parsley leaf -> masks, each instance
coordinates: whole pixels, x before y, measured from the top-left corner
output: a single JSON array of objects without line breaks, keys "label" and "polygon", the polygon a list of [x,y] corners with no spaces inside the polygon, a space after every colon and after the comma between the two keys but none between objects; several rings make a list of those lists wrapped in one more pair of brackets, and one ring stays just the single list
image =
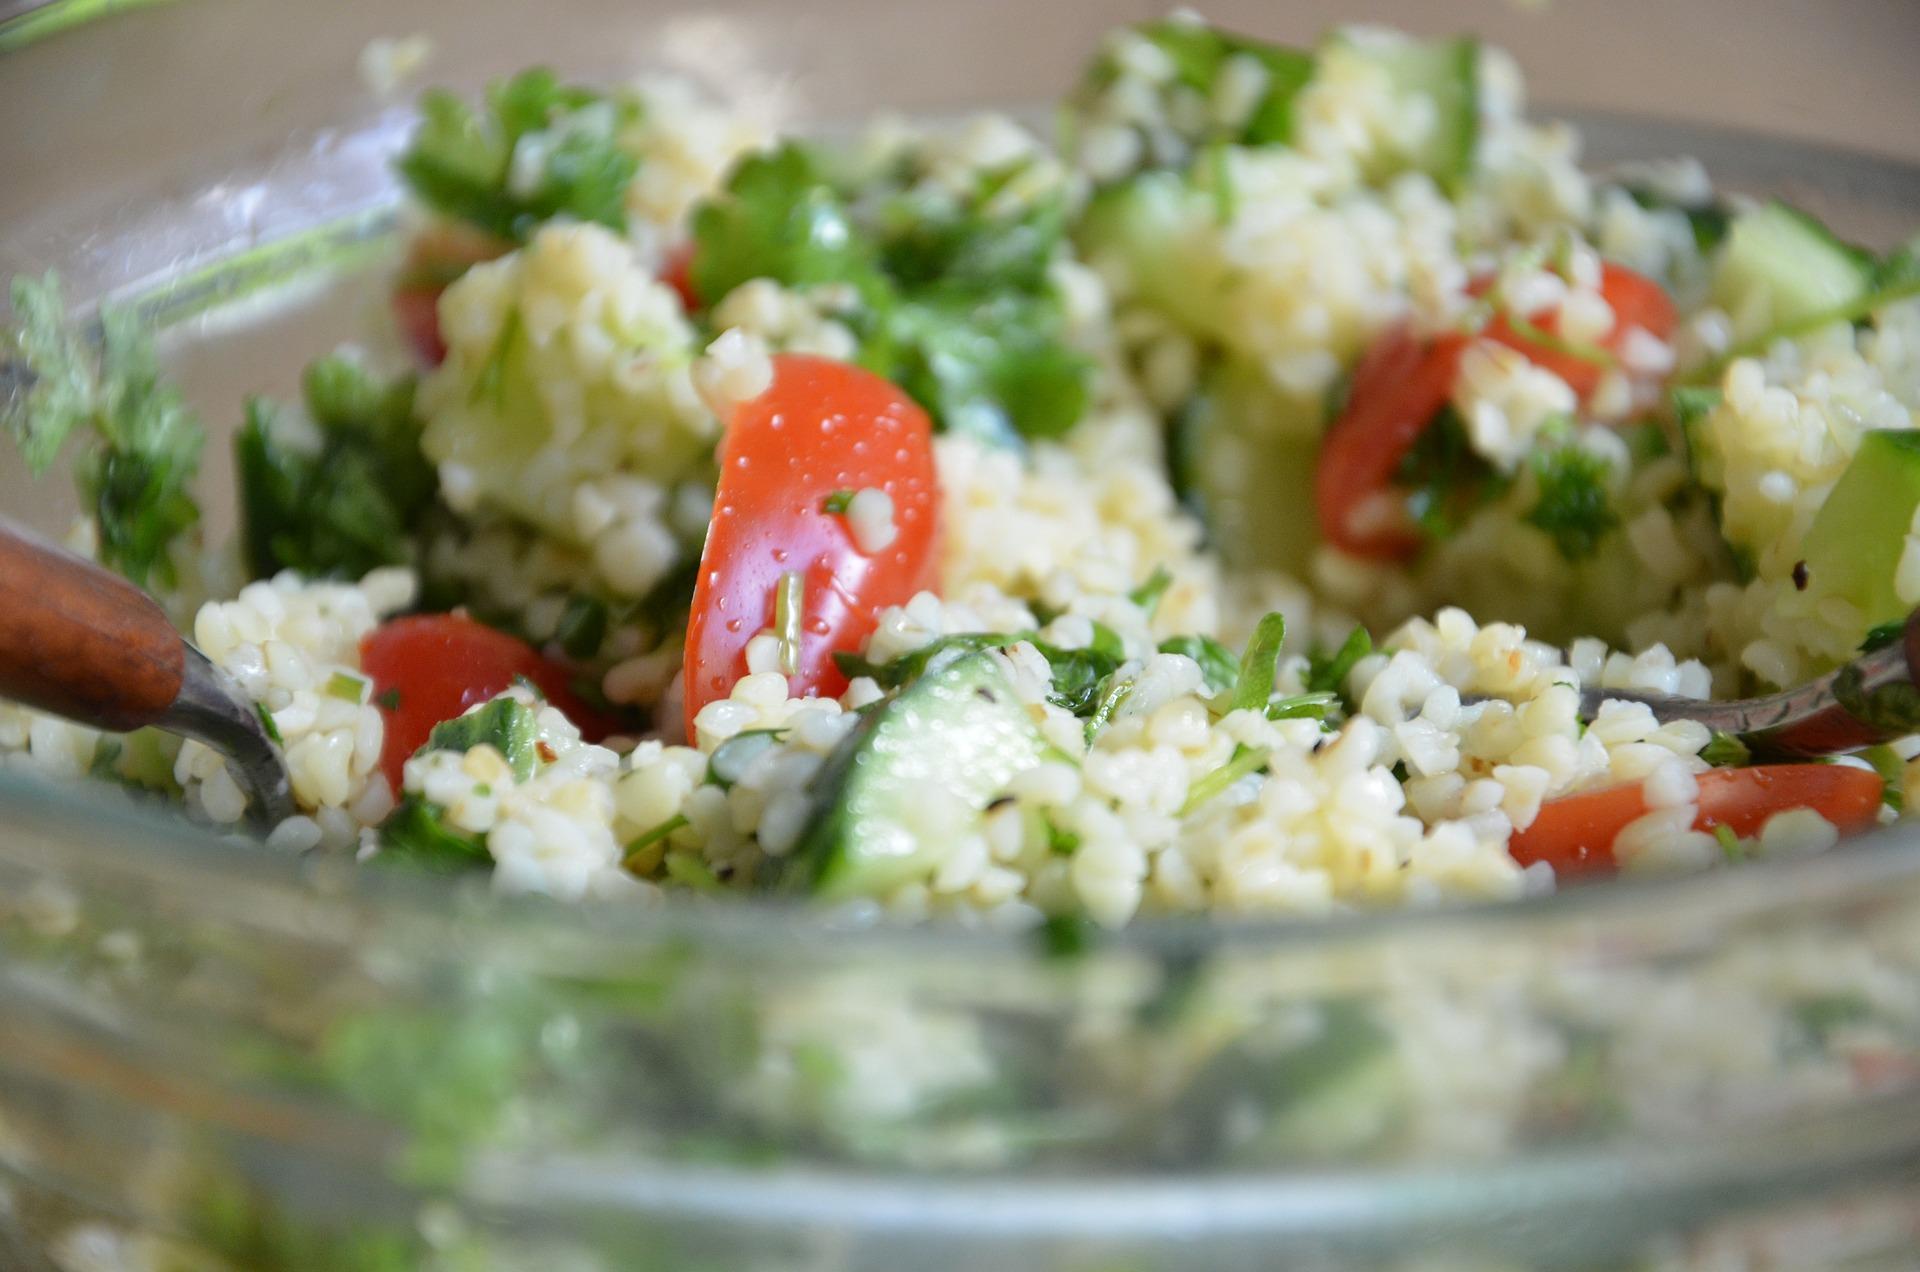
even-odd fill
[{"label": "parsley leaf", "polygon": [[1523,519],[1549,534],[1563,558],[1572,563],[1592,557],[1604,535],[1619,524],[1620,517],[1613,507],[1606,487],[1610,469],[1606,459],[1574,445],[1534,453],[1532,463],[1539,485],[1539,497]]},{"label": "parsley leaf", "polygon": [[374,860],[394,864],[405,864],[440,872],[454,872],[488,864],[491,860],[482,837],[458,831],[445,824],[443,811],[417,795],[409,794],[403,798],[381,826],[379,831],[381,850]]},{"label": "parsley leaf", "polygon": [[1181,654],[1194,660],[1200,666],[1207,692],[1211,695],[1223,693],[1233,685],[1238,671],[1238,660],[1232,651],[1214,638],[1202,635],[1189,635],[1169,638],[1160,644],[1159,652]]},{"label": "parsley leaf", "polygon": [[1244,709],[1264,710],[1274,690],[1279,652],[1285,636],[1285,620],[1282,614],[1276,611],[1267,614],[1260,620],[1242,656],[1231,696],[1224,709],[1228,711]]},{"label": "parsley leaf", "polygon": [[422,751],[444,750],[464,753],[480,745],[490,745],[503,756],[517,781],[526,781],[534,775],[539,761],[539,728],[535,712],[521,701],[508,697],[498,697],[478,708],[434,726]]},{"label": "parsley leaf", "polygon": [[379,566],[408,561],[413,537],[434,501],[438,483],[433,467],[420,452],[412,376],[381,384],[350,358],[336,355],[312,363],[304,379],[305,400],[317,437],[305,436],[270,400],[249,399],[244,425],[234,439],[244,545],[249,571],[261,578],[291,567],[311,577],[358,577]]},{"label": "parsley leaf", "polygon": [[1310,656],[1305,685],[1309,692],[1330,692],[1344,695],[1346,680],[1357,663],[1373,651],[1370,634],[1364,626],[1355,626],[1338,649],[1328,656],[1316,652]]},{"label": "parsley leaf", "polygon": [[31,471],[42,474],[75,435],[88,435],[91,446],[75,464],[75,480],[97,523],[101,560],[139,586],[173,584],[177,577],[171,554],[176,541],[199,522],[200,511],[190,491],[204,444],[204,429],[172,386],[162,381],[150,336],[131,312],[105,305],[100,311],[98,344],[91,343],[68,319],[57,276],[15,279],[10,293],[15,320],[0,332],[0,371],[11,385],[0,400],[0,427],[15,439]]},{"label": "parsley leaf", "polygon": [[1499,496],[1510,483],[1473,449],[1463,422],[1451,406],[1444,407],[1398,464],[1394,483],[1406,491],[1407,507],[1420,531],[1429,539],[1445,539],[1458,532],[1472,513]]},{"label": "parsley leaf", "polygon": [[446,90],[430,90],[421,101],[421,123],[396,168],[415,196],[431,209],[508,241],[524,241],[539,223],[560,215],[625,229],[624,193],[638,170],[638,159],[620,147],[619,136],[640,116],[639,100],[561,84],[550,69],[534,68],[490,85],[480,113]]}]

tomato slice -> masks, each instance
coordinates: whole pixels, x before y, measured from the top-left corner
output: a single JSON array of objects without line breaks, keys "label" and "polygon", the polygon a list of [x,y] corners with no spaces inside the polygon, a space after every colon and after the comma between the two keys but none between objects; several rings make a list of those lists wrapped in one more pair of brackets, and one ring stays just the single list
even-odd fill
[{"label": "tomato slice", "polygon": [[1468,338],[1452,335],[1422,342],[1404,322],[1384,332],[1364,356],[1353,374],[1347,406],[1323,440],[1315,475],[1316,506],[1322,537],[1345,551],[1379,559],[1405,559],[1415,553],[1424,541],[1408,516],[1404,500],[1395,497],[1393,482],[1398,466],[1448,400]]},{"label": "tomato slice", "polygon": [[690,240],[669,251],[664,261],[660,277],[663,282],[675,291],[680,298],[684,309],[690,314],[699,308],[699,299],[693,287],[691,269],[695,246]]},{"label": "tomato slice", "polygon": [[[932,583],[939,500],[928,417],[899,388],[865,370],[823,358],[788,354],[775,357],[773,386],[737,411],[721,443],[715,509],[701,561],[687,633],[684,680],[688,737],[699,708],[726,695],[744,672],[746,643],[774,621],[776,588],[783,573],[796,570],[805,578],[797,669],[788,679],[791,693],[835,695],[846,686],[831,654],[859,649],[883,607],[901,604]],[[867,488],[881,489],[892,498],[896,536],[888,546],[870,556],[859,549],[846,516],[825,510],[829,495]]]},{"label": "tomato slice", "polygon": [[[1603,263],[1599,290],[1614,312],[1614,325],[1599,344],[1607,353],[1618,354],[1629,330],[1639,328],[1664,341],[1670,338],[1677,324],[1677,315],[1671,300],[1659,284],[1634,271],[1612,263]],[[1584,400],[1596,390],[1606,369],[1589,359],[1543,346],[1515,331],[1506,315],[1500,313],[1490,323],[1483,334],[1525,355],[1530,360],[1560,377]],[[1528,316],[1540,330],[1550,335],[1558,335],[1560,316],[1556,309]],[[1483,293],[1492,279],[1480,279],[1470,291],[1476,295]]]},{"label": "tomato slice", "polygon": [[571,673],[516,637],[457,613],[401,617],[388,621],[364,638],[361,644],[362,668],[374,682],[374,699],[383,710],[385,730],[380,766],[396,795],[400,791],[404,762],[426,742],[434,726],[494,697],[525,676],[592,741],[612,732],[616,725],[585,706],[570,687]]},{"label": "tomato slice", "polygon": [[[1379,560],[1404,560],[1415,554],[1423,543],[1392,483],[1398,466],[1449,399],[1469,337],[1449,334],[1421,342],[1404,322],[1383,332],[1354,370],[1347,405],[1324,439],[1316,470],[1315,500],[1322,537],[1344,551]],[[1677,321],[1672,303],[1657,283],[1619,265],[1603,264],[1600,291],[1615,311],[1615,324],[1601,346],[1616,354],[1628,331],[1637,326],[1662,339],[1670,338]],[[1502,314],[1491,321],[1481,335],[1511,347],[1566,380],[1583,399],[1598,386],[1604,370],[1595,363],[1522,337]],[[1557,333],[1558,310],[1540,314],[1535,325],[1548,334]],[[1491,275],[1476,280],[1468,290],[1477,297],[1493,285]]]},{"label": "tomato slice", "polygon": [[[1771,816],[1782,811],[1807,807],[1818,812],[1845,834],[1874,825],[1883,799],[1883,781],[1877,773],[1847,765],[1787,764],[1736,769],[1713,769],[1699,775],[1698,815],[1693,828],[1709,831],[1722,824],[1743,838],[1757,834]],[[1579,875],[1610,871],[1616,865],[1612,849],[1615,838],[1627,825],[1648,811],[1639,783],[1567,795],[1544,804],[1534,822],[1511,838],[1508,852],[1522,866],[1545,860],[1561,874]]]}]

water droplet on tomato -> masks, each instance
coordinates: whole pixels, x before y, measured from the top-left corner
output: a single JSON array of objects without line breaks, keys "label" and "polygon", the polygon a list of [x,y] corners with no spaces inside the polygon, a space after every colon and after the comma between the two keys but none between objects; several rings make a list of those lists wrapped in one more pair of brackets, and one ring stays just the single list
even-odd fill
[{"label": "water droplet on tomato", "polygon": [[717,610],[724,612],[729,608],[730,602],[728,596],[722,595],[716,598],[715,603]]},{"label": "water droplet on tomato", "polygon": [[772,557],[776,563],[784,563],[787,559],[789,554],[787,550],[783,548],[775,547],[772,552]]},{"label": "water droplet on tomato", "polygon": [[806,630],[815,635],[824,636],[829,633],[829,625],[824,618],[817,617],[806,625]]},{"label": "water droplet on tomato", "polygon": [[724,625],[726,630],[730,633],[738,633],[742,627],[742,620],[738,618],[734,618],[726,621]]}]

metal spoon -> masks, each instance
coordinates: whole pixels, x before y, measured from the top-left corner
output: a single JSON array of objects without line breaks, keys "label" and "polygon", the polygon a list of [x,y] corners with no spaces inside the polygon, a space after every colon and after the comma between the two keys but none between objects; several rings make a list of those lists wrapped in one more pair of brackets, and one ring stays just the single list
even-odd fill
[{"label": "metal spoon", "polygon": [[1736,737],[1758,758],[1820,757],[1847,753],[1920,732],[1920,610],[1915,610],[1895,639],[1804,685],[1775,694],[1738,700],[1716,701],[1597,688],[1580,691],[1580,717],[1591,722],[1605,700],[1624,700],[1645,703],[1659,721],[1691,720]]},{"label": "metal spoon", "polygon": [[0,696],[106,731],[123,732],[148,726],[204,742],[228,757],[247,797],[252,824],[266,830],[295,812],[284,758],[253,704],[230,679],[178,633],[152,597],[105,569],[43,542],[0,519]]}]

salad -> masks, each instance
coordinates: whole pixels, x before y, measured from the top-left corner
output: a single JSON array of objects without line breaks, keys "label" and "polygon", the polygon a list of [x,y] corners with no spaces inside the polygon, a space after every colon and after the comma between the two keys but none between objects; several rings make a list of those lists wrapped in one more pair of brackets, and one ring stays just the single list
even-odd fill
[{"label": "salad", "polygon": [[[52,277],[15,281],[0,418],[35,472],[71,462],[84,508],[69,544],[159,594],[193,642],[241,686],[284,749],[300,811],[266,835],[266,852],[351,854],[373,868],[485,875],[500,892],[670,903],[676,893],[778,893],[901,920],[1122,925],[1147,915],[1285,915],[1537,895],[1593,874],[1693,870],[1810,851],[1901,815],[1920,772],[1911,740],[1824,762],[1761,762],[1739,741],[1619,697],[1583,719],[1582,687],[1720,698],[1803,684],[1890,636],[1920,598],[1920,253],[1861,249],[1791,205],[1723,196],[1684,158],[1588,173],[1571,129],[1529,119],[1513,62],[1482,43],[1350,28],[1294,50],[1176,16],[1114,31],[1063,102],[1053,135],[1000,114],[947,123],[882,122],[842,140],[787,135],[664,80],[604,90],[528,69],[471,102],[434,90],[396,169],[411,198],[389,312],[356,343],[312,362],[298,402],[251,398],[232,437],[241,531],[230,545],[205,538],[195,480],[208,440],[126,310],[76,326]],[[247,799],[217,752],[147,731],[120,737],[0,706],[0,750],[35,771],[132,785],[220,828],[241,822]]]}]

